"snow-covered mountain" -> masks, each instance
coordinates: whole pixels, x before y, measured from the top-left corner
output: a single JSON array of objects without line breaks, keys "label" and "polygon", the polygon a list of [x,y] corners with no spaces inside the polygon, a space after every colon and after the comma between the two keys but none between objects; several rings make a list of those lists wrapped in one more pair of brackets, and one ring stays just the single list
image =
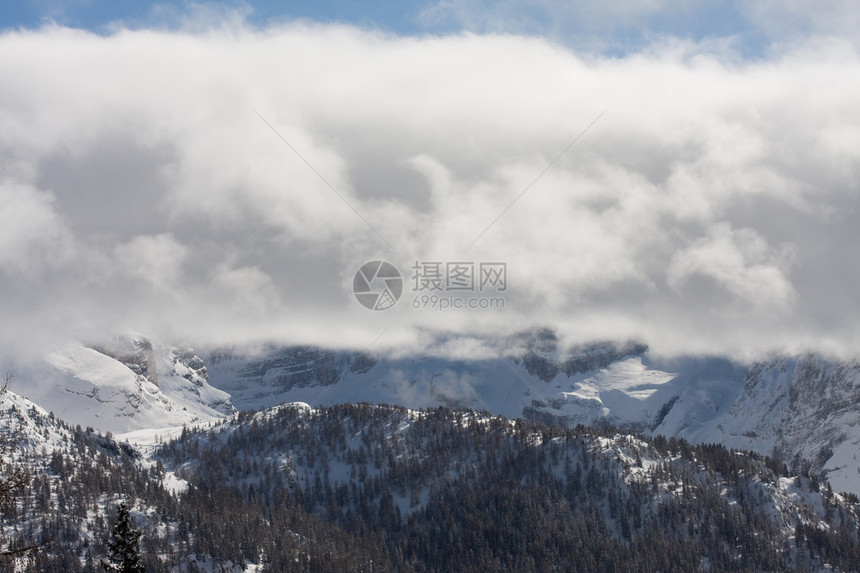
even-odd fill
[{"label": "snow-covered mountain", "polygon": [[[261,408],[291,401],[303,401],[316,405],[356,402],[389,403],[418,408],[440,405],[485,410],[511,417],[564,416],[573,422],[587,424],[599,419],[616,419],[612,409],[622,409],[627,405],[622,394],[620,403],[603,404],[589,392],[590,377],[625,362],[620,371],[611,373],[618,388],[627,388],[637,396],[635,408],[641,409],[642,398],[663,382],[664,375],[637,365],[648,347],[638,343],[601,343],[560,351],[552,334],[544,333],[499,342],[499,356],[483,360],[466,360],[421,356],[394,358],[359,352],[340,352],[305,346],[286,347],[270,346],[255,350],[232,349],[211,351],[206,358],[212,385],[229,393],[234,404],[241,409]],[[579,383],[582,393],[573,392]],[[662,403],[652,408],[656,414]],[[624,415],[618,419],[629,420],[630,416]]]},{"label": "snow-covered mountain", "polygon": [[25,572],[95,571],[106,551],[119,501],[130,506],[147,571],[171,572],[354,571],[545,571],[562,562],[567,570],[687,571],[692,570],[851,571],[860,558],[860,507],[855,496],[838,494],[814,475],[796,472],[772,460],[715,446],[626,434],[613,429],[556,428],[459,409],[410,410],[402,407],[347,404],[319,409],[293,404],[234,415],[204,428],[184,429],[176,440],[142,449],[68,424],[25,399],[10,392],[0,395],[0,443],[12,446],[1,455],[6,473],[15,466],[29,470],[29,483],[16,490],[0,521],[0,544],[4,550],[39,545],[38,552],[18,554],[13,570]]},{"label": "snow-covered mountain", "polygon": [[714,443],[771,454],[827,475],[837,490],[860,493],[860,463],[855,456],[860,440],[860,363],[828,360],[820,356],[785,357],[747,366],[722,357],[688,357],[665,359],[651,355],[643,343],[600,343],[562,350],[551,333],[540,331],[497,343],[497,358],[471,361],[429,357],[394,358],[305,347],[269,347],[253,352],[237,350],[211,352],[207,359],[212,385],[229,393],[239,409],[260,408],[294,400],[320,406],[349,402],[389,403],[414,408],[445,406],[485,410],[495,414],[567,426],[611,424],[650,434],[682,437],[696,443]]},{"label": "snow-covered mountain", "polygon": [[200,421],[215,421],[235,412],[228,394],[210,386],[205,364],[191,349],[166,345],[137,334],[130,334],[111,339],[105,343],[88,345],[70,344],[50,352],[39,365],[17,372],[10,388],[70,423],[116,433],[139,429],[182,425]]},{"label": "snow-covered mountain", "polygon": [[860,361],[832,361],[818,355],[809,354],[798,357],[784,357],[754,364],[747,371],[742,390],[729,409],[694,428],[678,429],[671,413],[657,430],[669,434],[683,435],[691,440],[717,442],[732,447],[777,454],[796,464],[806,464],[815,471],[825,474],[835,490],[860,493],[860,462],[857,455],[860,450]]},{"label": "snow-covered mountain", "polygon": [[744,388],[745,367],[717,357],[660,360],[650,355],[645,345],[637,343],[600,343],[563,350],[545,336],[500,348],[497,357],[480,360],[459,360],[420,356],[391,358],[360,353],[338,352],[309,347],[269,347],[253,352],[219,350],[208,354],[207,361],[212,385],[229,393],[234,404],[240,409],[262,408],[296,400],[318,406],[348,402],[391,403],[413,408],[443,406],[485,410],[495,414],[569,426],[609,423],[644,431],[656,430],[678,436],[729,410]]},{"label": "snow-covered mountain", "polygon": [[684,438],[694,443],[714,443],[780,457],[788,463],[827,475],[836,490],[860,493],[860,463],[855,454],[860,443],[860,361],[841,362],[814,355],[775,358],[749,366],[719,357],[661,358],[650,353],[644,344],[605,342],[563,349],[552,332],[540,330],[490,342],[496,354],[490,359],[464,360],[433,356],[392,357],[304,346],[220,349],[204,353],[205,361],[189,348],[171,346],[134,333],[89,346],[69,345],[48,354],[39,368],[16,375],[12,388],[68,422],[116,433],[221,420],[238,409],[256,409],[297,401],[317,406],[362,402],[394,404],[414,408],[443,406],[481,410],[498,415],[566,426],[610,424],[642,433]]},{"label": "snow-covered mountain", "polygon": [[[109,552],[106,546],[118,503],[122,501],[130,504],[135,525],[146,530],[148,537],[157,539],[157,533],[176,531],[176,520],[165,528],[165,520],[170,514],[164,502],[172,497],[178,500],[175,484],[180,483],[172,474],[158,470],[131,444],[97,432],[72,426],[29,400],[11,391],[0,392],[0,457],[5,505],[0,524],[0,550],[13,553],[0,559],[0,570],[20,572],[85,572],[101,570],[97,562]],[[193,566],[207,562],[188,552],[174,552],[169,542],[157,544],[147,539],[144,557],[147,571],[200,571]],[[255,571],[252,567],[238,567],[225,560],[214,571],[232,572]],[[26,476],[19,487],[9,485],[20,475]],[[35,545],[36,551],[21,550]]]}]

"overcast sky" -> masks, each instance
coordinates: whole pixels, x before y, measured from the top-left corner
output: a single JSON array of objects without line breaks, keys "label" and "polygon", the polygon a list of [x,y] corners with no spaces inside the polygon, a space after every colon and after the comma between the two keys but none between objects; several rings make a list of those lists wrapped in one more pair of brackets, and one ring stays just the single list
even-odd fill
[{"label": "overcast sky", "polygon": [[[275,340],[365,348],[421,348],[439,332],[458,334],[442,350],[470,354],[470,338],[550,325],[571,341],[640,338],[662,353],[710,352],[746,357],[767,351],[812,349],[854,355],[860,343],[860,98],[859,9],[850,1],[775,1],[499,2],[452,0],[439,2],[314,2],[315,8],[267,3],[211,5],[41,1],[3,4],[0,19],[0,356],[36,353],[68,337],[87,341],[127,328],[199,346]],[[506,262],[504,310],[415,310],[411,278],[414,262]],[[352,294],[354,272],[370,260],[389,260],[406,279],[402,299],[388,311],[367,311]]]}]

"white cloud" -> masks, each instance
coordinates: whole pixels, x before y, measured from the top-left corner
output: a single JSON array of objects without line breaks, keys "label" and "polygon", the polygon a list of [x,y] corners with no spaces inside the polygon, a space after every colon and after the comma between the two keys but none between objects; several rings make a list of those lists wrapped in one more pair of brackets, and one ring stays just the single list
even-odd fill
[{"label": "white cloud", "polygon": [[[844,44],[812,42],[769,60],[727,62],[690,44],[667,44],[621,58],[583,57],[540,39],[487,35],[405,38],[335,26],[290,25],[260,30],[233,21],[229,27],[194,31],[119,30],[105,37],[57,27],[0,35],[0,117],[0,194],[0,269],[17,280],[0,283],[0,308],[15,325],[65,336],[129,327],[213,344],[268,339],[378,347],[427,344],[427,333],[438,329],[497,333],[540,325],[553,325],[572,339],[641,336],[661,351],[771,349],[835,337],[847,351],[859,340],[852,284],[860,279],[860,260],[844,246],[857,240],[860,108],[860,57]],[[388,259],[407,274],[415,261],[506,261],[510,283],[502,312],[424,312],[411,310],[412,291],[389,313],[368,312],[351,299],[352,274],[363,262]],[[607,113],[512,205],[539,173],[608,105]]]},{"label": "white cloud", "polygon": [[0,183],[0,273],[31,278],[38,278],[46,266],[52,266],[60,263],[71,256],[72,246],[69,242],[68,232],[62,218],[55,209],[52,194],[38,190],[30,186],[8,180]]},{"label": "white cloud", "polygon": [[216,291],[216,298],[212,305],[223,305],[230,311],[239,309],[240,313],[235,320],[265,318],[267,312],[273,310],[280,301],[276,288],[271,277],[259,268],[255,267],[243,267],[233,268],[225,264],[220,264],[214,271],[212,277],[212,283]]},{"label": "white cloud", "polygon": [[117,245],[114,251],[117,266],[125,270],[134,277],[158,287],[173,287],[181,275],[182,265],[188,254],[188,249],[178,242],[170,232],[154,236],[138,236],[127,242]]},{"label": "white cloud", "polygon": [[711,278],[733,294],[759,307],[770,307],[776,310],[787,311],[793,302],[796,294],[783,268],[788,263],[786,254],[773,251],[753,229],[734,230],[726,224],[718,224],[711,228],[708,236],[694,241],[686,248],[675,254],[668,268],[668,280],[670,285],[680,291],[690,277],[699,275]]}]

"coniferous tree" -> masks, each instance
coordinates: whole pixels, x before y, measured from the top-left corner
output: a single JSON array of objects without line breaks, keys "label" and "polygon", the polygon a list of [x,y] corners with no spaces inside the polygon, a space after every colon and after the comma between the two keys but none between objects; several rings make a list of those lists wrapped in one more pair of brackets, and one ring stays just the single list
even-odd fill
[{"label": "coniferous tree", "polygon": [[107,543],[109,551],[109,556],[107,560],[103,559],[100,564],[106,571],[120,573],[144,573],[145,569],[142,563],[139,546],[139,541],[141,534],[132,524],[128,506],[123,501],[117,508],[117,521],[110,540]]}]

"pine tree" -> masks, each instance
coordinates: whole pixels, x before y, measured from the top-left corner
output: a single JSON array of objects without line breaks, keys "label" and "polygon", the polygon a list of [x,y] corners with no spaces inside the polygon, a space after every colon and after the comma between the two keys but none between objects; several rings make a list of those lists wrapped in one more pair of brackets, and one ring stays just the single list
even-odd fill
[{"label": "pine tree", "polygon": [[103,559],[100,564],[106,571],[120,573],[144,573],[145,569],[141,561],[139,542],[141,532],[133,527],[128,507],[123,501],[117,508],[117,521],[111,538],[107,543],[109,551],[108,559]]}]

